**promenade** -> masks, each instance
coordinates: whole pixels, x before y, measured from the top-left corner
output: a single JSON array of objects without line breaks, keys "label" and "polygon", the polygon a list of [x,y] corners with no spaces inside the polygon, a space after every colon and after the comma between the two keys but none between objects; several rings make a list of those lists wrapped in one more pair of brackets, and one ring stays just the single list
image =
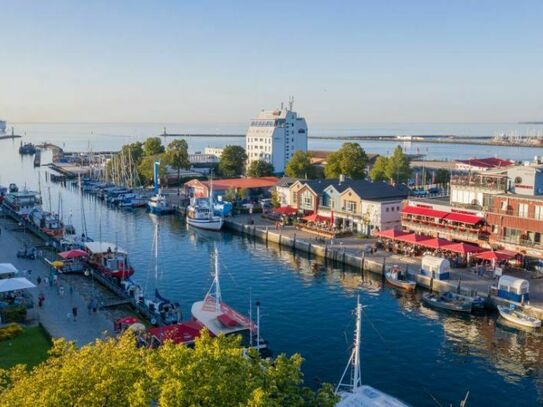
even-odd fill
[{"label": "promenade", "polygon": [[[0,263],[12,263],[20,272],[20,276],[24,276],[37,285],[38,275],[42,280],[40,286],[29,290],[34,298],[35,307],[28,311],[29,318],[35,322],[40,322],[53,338],[63,337],[74,342],[79,346],[87,344],[104,335],[111,335],[113,326],[111,321],[104,312],[88,313],[89,298],[79,291],[78,286],[63,276],[59,276],[58,285],[50,285],[45,283],[45,279],[50,277],[50,266],[41,259],[31,260],[16,258],[17,251],[23,247],[25,242],[36,246],[43,243],[38,239],[30,234],[14,230],[16,224],[5,219],[0,219]],[[42,308],[38,307],[38,297],[41,292],[46,297]],[[73,306],[77,307],[77,319],[75,322],[71,316]],[[59,284],[64,286],[64,294],[60,296],[58,288]],[[24,272],[31,269],[31,272]]]},{"label": "promenade", "polygon": [[[376,239],[361,239],[355,236],[339,238],[335,238],[333,242],[329,239],[316,239],[316,235],[309,232],[298,230],[291,226],[284,226],[276,230],[274,222],[263,218],[259,213],[251,215],[237,215],[228,221],[243,225],[250,224],[258,229],[276,233],[289,238],[307,242],[314,246],[326,246],[328,251],[335,251],[341,254],[345,253],[352,256],[381,264],[395,264],[408,269],[410,273],[417,274],[421,265],[421,258],[399,255],[380,250],[372,254],[367,249],[375,243]],[[459,282],[462,288],[476,291],[482,294],[488,293],[490,285],[496,284],[496,280],[479,276],[467,269],[451,269],[450,282]],[[514,272],[514,276],[527,279],[530,283],[530,305],[543,309],[543,278],[532,278],[534,273],[526,272]]]}]

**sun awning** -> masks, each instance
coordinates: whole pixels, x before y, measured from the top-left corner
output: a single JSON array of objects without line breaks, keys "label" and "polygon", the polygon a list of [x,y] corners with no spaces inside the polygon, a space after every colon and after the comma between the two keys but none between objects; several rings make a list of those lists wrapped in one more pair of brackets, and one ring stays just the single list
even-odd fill
[{"label": "sun awning", "polygon": [[402,214],[407,214],[438,218],[440,219],[445,217],[448,213],[448,212],[436,210],[430,208],[411,206],[405,206],[402,210]]},{"label": "sun awning", "polygon": [[483,219],[483,218],[475,215],[459,213],[457,212],[451,212],[453,213],[449,213],[445,216],[445,220],[450,221],[458,222],[467,224],[474,225],[484,220]]},{"label": "sun awning", "polygon": [[293,215],[297,214],[297,209],[293,208],[289,206],[285,206],[287,207],[282,207],[274,208],[273,211],[275,213],[283,215]]},{"label": "sun awning", "polygon": [[420,242],[420,245],[430,248],[435,249],[441,249],[451,244],[452,242],[446,239],[438,238],[432,238],[430,239],[424,240]]},{"label": "sun awning", "polygon": [[14,274],[18,273],[18,271],[13,264],[9,263],[0,263],[0,275],[9,274]]},{"label": "sun awning", "polygon": [[302,220],[309,222],[331,222],[331,218],[315,214],[314,214],[303,217]]},{"label": "sun awning", "polygon": [[460,242],[462,243],[452,243],[443,248],[445,249],[445,250],[457,253],[463,254],[472,253],[476,253],[480,252],[484,250],[478,246],[472,245],[466,243]]},{"label": "sun awning", "polygon": [[395,229],[391,229],[383,231],[382,231],[375,233],[375,236],[384,238],[393,239],[397,239],[398,237],[406,235],[410,233],[405,232]]},{"label": "sun awning", "polygon": [[71,250],[63,252],[58,253],[59,256],[64,259],[72,259],[76,258],[87,257],[88,253],[83,250],[79,249],[73,249],[75,250]]},{"label": "sun awning", "polygon": [[423,241],[425,241],[429,239],[427,236],[423,236],[412,233],[413,234],[408,234],[401,236],[397,237],[396,240],[408,243],[416,244],[420,244]]},{"label": "sun awning", "polygon": [[491,251],[487,251],[480,253],[476,254],[475,257],[485,260],[491,260],[489,261],[496,260],[500,261],[504,260],[508,260],[515,256],[515,254],[512,255],[490,250]]},{"label": "sun awning", "polygon": [[7,292],[26,289],[37,287],[31,282],[27,279],[23,277],[19,277],[17,278],[12,278],[0,280],[0,292]]}]

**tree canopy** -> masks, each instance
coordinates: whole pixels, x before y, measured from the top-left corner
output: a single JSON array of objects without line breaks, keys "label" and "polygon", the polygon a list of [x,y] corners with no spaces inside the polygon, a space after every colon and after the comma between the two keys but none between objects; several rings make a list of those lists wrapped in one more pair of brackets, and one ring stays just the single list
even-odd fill
[{"label": "tree canopy", "polygon": [[[154,164],[155,160],[160,162],[163,157],[163,154],[156,154],[158,155],[146,156],[142,159],[138,167],[138,172],[140,176],[144,183],[151,183],[153,180]],[[164,165],[160,165],[159,170],[159,176],[162,180],[166,175],[166,170]]]},{"label": "tree canopy", "polygon": [[440,168],[436,170],[434,180],[435,183],[443,186],[450,182],[450,173],[447,169],[441,168]]},{"label": "tree canopy", "polygon": [[315,169],[311,161],[311,154],[297,149],[288,162],[285,169],[285,175],[289,177],[298,178],[306,178],[311,179],[315,177]]},{"label": "tree canopy", "polygon": [[365,152],[359,144],[350,142],[352,143],[344,143],[340,149],[328,156],[326,165],[324,171],[326,178],[337,178],[341,175],[344,175],[353,179],[364,179],[366,176],[366,171],[369,161]]},{"label": "tree canopy", "polygon": [[177,170],[177,180],[179,181],[181,169],[186,169],[190,168],[190,164],[188,150],[188,146],[186,141],[182,139],[177,139],[168,144],[167,149],[165,155],[165,162],[173,168]]},{"label": "tree canopy", "polygon": [[192,348],[168,342],[157,349],[136,346],[136,340],[128,333],[119,338],[102,339],[78,349],[74,344],[61,339],[55,341],[48,360],[28,372],[21,364],[8,371],[0,369],[0,406],[62,406],[66,405],[95,406],[223,406],[333,406],[337,400],[330,385],[324,385],[316,392],[304,387],[300,367],[303,359],[298,354],[288,358],[282,354],[273,360],[262,360],[256,351],[251,350],[247,357],[239,344],[239,338],[220,336],[213,339],[205,332]]},{"label": "tree canopy", "polygon": [[164,152],[165,150],[160,137],[151,137],[146,139],[143,145],[143,152],[144,156],[148,156],[160,154]]},{"label": "tree canopy", "polygon": [[408,157],[405,154],[402,149],[401,146],[397,146],[394,151],[392,155],[387,160],[386,172],[387,178],[391,181],[395,183],[406,183],[410,176],[411,170]]},{"label": "tree canopy", "polygon": [[234,177],[242,175],[244,170],[246,161],[247,159],[247,155],[244,148],[240,146],[231,145],[225,147],[221,156],[219,163],[219,171],[223,176],[228,177]]},{"label": "tree canopy", "polygon": [[267,162],[263,160],[257,160],[251,162],[248,167],[247,171],[247,175],[252,177],[256,177],[271,176],[274,172],[274,168],[272,164]]},{"label": "tree canopy", "polygon": [[373,166],[370,171],[370,176],[373,182],[380,181],[388,181],[387,172],[388,158],[383,156],[378,156]]}]

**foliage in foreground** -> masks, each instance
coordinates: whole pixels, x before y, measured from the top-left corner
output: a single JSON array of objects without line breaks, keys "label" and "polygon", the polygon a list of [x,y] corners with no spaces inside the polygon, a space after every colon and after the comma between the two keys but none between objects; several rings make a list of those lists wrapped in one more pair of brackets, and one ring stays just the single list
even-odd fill
[{"label": "foliage in foreground", "polygon": [[0,370],[0,406],[54,406],[67,405],[90,406],[147,406],[156,404],[165,406],[333,406],[336,400],[330,385],[324,385],[317,393],[302,386],[301,356],[295,355],[289,358],[282,355],[271,361],[261,359],[253,350],[248,357],[244,357],[237,338],[211,338],[206,333],[197,341],[194,349],[168,343],[158,349],[137,348],[134,339],[129,335],[101,340],[78,349],[72,343],[61,340],[55,341],[48,360],[28,373],[21,364],[9,370]]}]

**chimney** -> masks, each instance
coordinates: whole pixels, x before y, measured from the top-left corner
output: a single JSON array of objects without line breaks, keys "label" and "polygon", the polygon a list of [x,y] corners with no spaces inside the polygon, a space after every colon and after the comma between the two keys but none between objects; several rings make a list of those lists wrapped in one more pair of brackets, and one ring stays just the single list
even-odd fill
[{"label": "chimney", "polygon": [[345,175],[341,174],[340,173],[339,180],[339,185],[340,185],[345,182]]}]

